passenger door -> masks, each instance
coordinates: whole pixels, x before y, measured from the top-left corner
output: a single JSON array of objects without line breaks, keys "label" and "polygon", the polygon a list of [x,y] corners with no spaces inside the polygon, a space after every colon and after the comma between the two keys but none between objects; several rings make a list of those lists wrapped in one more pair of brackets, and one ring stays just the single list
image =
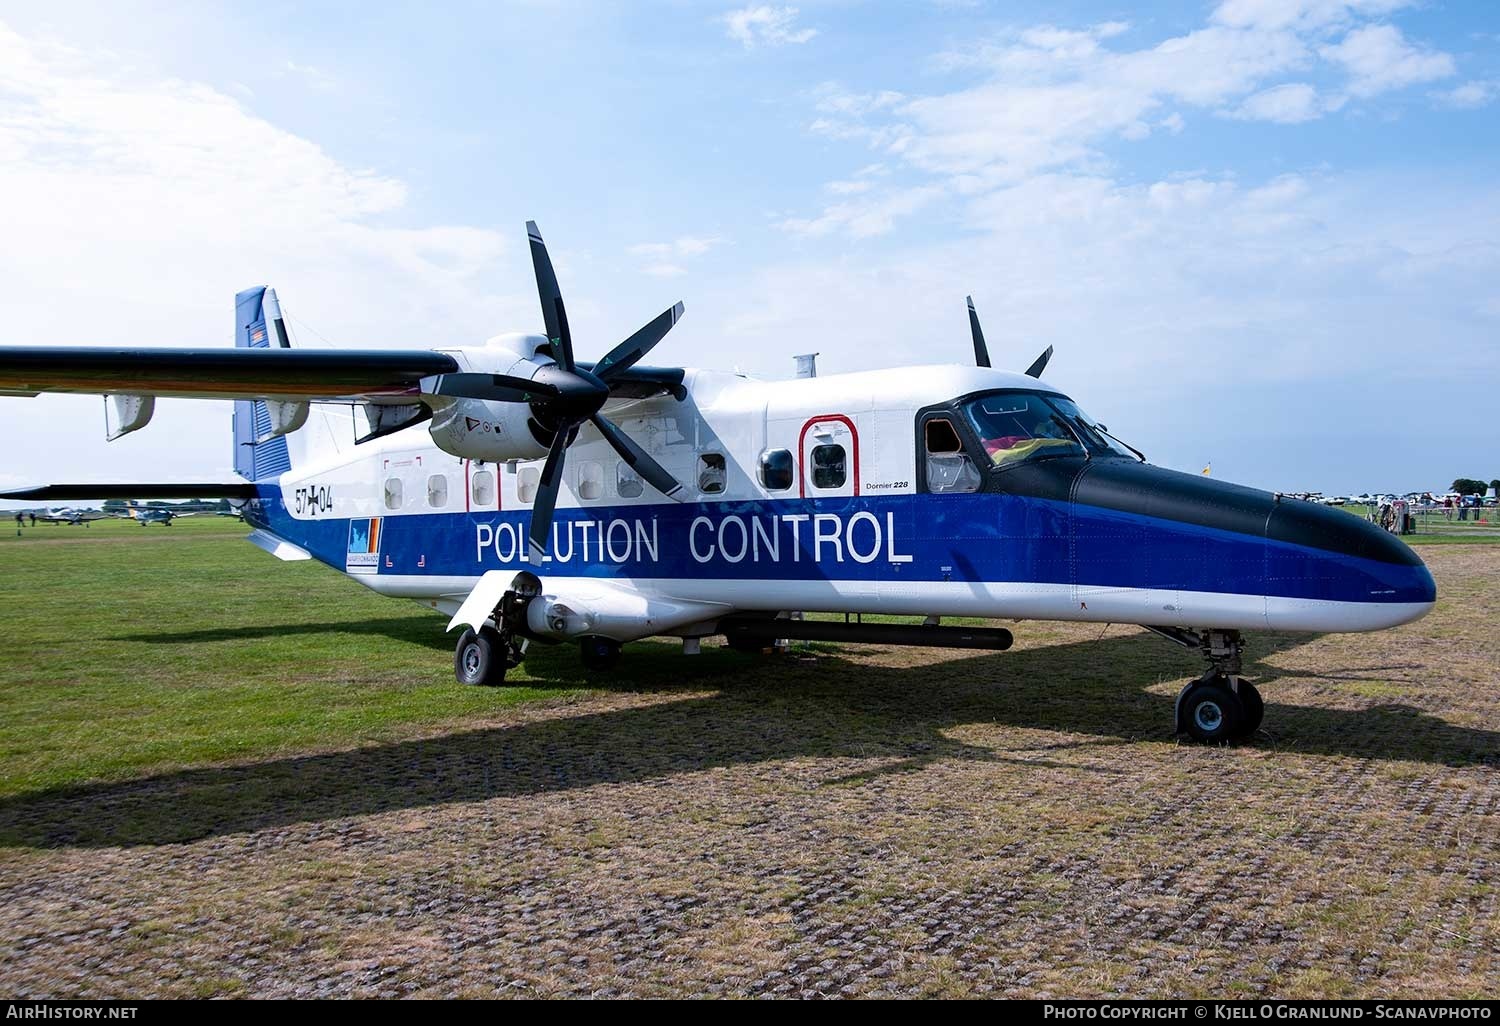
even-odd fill
[{"label": "passenger door", "polygon": [[851,419],[842,415],[827,415],[806,421],[802,429],[800,444],[800,483],[802,496],[810,499],[858,495],[858,434]]}]

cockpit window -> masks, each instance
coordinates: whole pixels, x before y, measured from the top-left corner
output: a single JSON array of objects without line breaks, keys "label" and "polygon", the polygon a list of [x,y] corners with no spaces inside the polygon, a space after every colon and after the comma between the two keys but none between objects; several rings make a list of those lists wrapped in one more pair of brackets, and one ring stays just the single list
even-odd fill
[{"label": "cockpit window", "polygon": [[977,398],[966,403],[964,409],[979,438],[992,465],[1003,468],[1029,461],[1057,456],[1082,456],[1086,451],[1062,415],[1041,394],[1003,393]]},{"label": "cockpit window", "polygon": [[1088,417],[1071,400],[1058,396],[1048,396],[1048,402],[1061,413],[1078,436],[1096,453],[1128,457],[1134,459],[1138,456],[1109,434],[1104,426]]}]

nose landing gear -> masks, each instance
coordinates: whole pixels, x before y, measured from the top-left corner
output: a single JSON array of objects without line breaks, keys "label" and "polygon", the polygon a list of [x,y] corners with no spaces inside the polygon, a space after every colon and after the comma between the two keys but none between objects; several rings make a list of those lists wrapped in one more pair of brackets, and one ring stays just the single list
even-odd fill
[{"label": "nose landing gear", "polygon": [[1191,631],[1183,629],[1148,626],[1147,629],[1180,645],[1198,648],[1209,663],[1209,669],[1200,677],[1183,688],[1176,701],[1176,733],[1185,733],[1201,743],[1223,743],[1251,736],[1259,729],[1264,715],[1264,701],[1255,686],[1241,675],[1244,641],[1238,631]]}]

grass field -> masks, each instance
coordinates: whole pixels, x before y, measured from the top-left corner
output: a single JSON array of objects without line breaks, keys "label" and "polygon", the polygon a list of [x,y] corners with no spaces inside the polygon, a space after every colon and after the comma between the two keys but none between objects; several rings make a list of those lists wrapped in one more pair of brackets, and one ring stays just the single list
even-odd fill
[{"label": "grass field", "polygon": [[172,527],[41,527],[0,539],[0,640],[0,991],[11,996],[189,996],[693,994],[1493,996],[1500,988],[1500,547],[1450,544],[1423,551],[1439,581],[1440,606],[1427,620],[1379,635],[1252,638],[1253,673],[1267,698],[1266,728],[1253,744],[1216,750],[1178,744],[1169,735],[1171,702],[1197,661],[1136,628],[1020,623],[1012,652],[983,654],[873,648],[756,659],[713,648],[690,660],[666,643],[632,646],[609,679],[590,682],[569,647],[537,653],[517,689],[467,689],[454,684],[442,620],[309,564],[282,564],[239,541],[242,525],[197,517]]}]

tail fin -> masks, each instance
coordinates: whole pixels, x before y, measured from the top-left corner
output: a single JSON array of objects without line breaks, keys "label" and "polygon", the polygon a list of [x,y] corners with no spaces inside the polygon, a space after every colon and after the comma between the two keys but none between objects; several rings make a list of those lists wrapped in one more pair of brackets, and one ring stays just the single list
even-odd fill
[{"label": "tail fin", "polygon": [[[273,426],[271,414],[265,401],[235,401],[233,420],[234,446],[234,469],[240,475],[252,481],[272,478],[291,469],[291,463],[286,438],[280,435],[272,436]],[[283,348],[290,347],[275,290],[260,286],[236,294],[236,347],[268,348],[272,345],[268,327],[268,317],[277,342]]]}]

